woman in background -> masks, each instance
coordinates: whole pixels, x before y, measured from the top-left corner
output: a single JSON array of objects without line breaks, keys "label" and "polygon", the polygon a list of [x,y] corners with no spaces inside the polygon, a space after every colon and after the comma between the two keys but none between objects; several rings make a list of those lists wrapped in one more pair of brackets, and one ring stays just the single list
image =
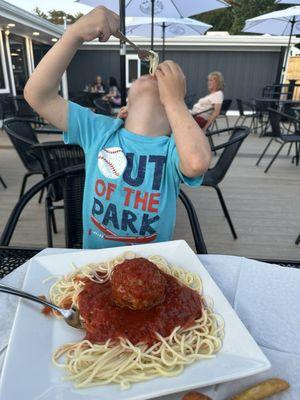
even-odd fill
[{"label": "woman in background", "polygon": [[119,88],[116,80],[114,77],[110,77],[108,81],[109,88],[109,92],[101,99],[109,101],[113,106],[120,106],[121,104],[121,98]]},{"label": "woman in background", "polygon": [[105,85],[103,84],[102,77],[99,75],[97,75],[94,82],[91,87],[91,92],[96,93],[104,93],[105,91]]},{"label": "woman in background", "polygon": [[192,108],[191,112],[200,127],[205,131],[207,130],[209,126],[213,123],[220,113],[222,105],[224,98],[223,89],[224,91],[224,80],[223,75],[219,72],[213,72],[208,75],[208,90],[209,94],[204,97],[199,99],[197,103]]}]

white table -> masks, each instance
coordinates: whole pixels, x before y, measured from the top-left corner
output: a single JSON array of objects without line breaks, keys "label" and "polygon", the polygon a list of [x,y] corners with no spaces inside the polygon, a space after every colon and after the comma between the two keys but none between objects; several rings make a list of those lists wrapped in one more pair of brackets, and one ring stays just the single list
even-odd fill
[{"label": "white table", "polygon": [[[225,400],[230,396],[262,380],[274,377],[285,379],[291,384],[291,389],[279,395],[273,396],[273,400],[300,400],[300,270],[270,265],[239,257],[212,255],[200,255],[200,260],[213,278],[272,364],[272,368],[267,372],[237,381],[225,383],[201,390],[211,396],[215,400]],[[17,300],[14,296],[0,295],[6,296],[0,305],[0,372],[5,353]],[[2,282],[21,288],[28,264],[28,262],[3,279]],[[38,256],[77,250],[55,249],[45,249]],[[165,396],[164,400],[180,400],[183,394]]]}]

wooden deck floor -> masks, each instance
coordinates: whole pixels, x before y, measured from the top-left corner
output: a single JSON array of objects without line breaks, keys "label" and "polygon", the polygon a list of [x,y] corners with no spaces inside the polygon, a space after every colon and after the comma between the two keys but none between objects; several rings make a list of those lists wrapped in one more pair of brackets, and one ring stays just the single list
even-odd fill
[{"label": "wooden deck floor", "polygon": [[[254,167],[258,156],[266,144],[267,139],[251,135],[246,140],[223,182],[221,188],[238,235],[238,240],[233,239],[214,190],[210,188],[203,187],[199,189],[186,189],[196,208],[209,253],[228,254],[257,258],[300,259],[300,246],[294,244],[296,238],[300,231],[300,168],[291,163],[291,158],[286,156],[287,148],[274,164],[268,174],[264,174],[264,167],[269,158],[265,159],[259,167]],[[25,171],[20,160],[5,134],[0,129],[0,174],[8,186],[6,190],[0,185],[0,233],[18,196],[23,175]],[[39,205],[36,197],[28,206],[22,215],[11,244],[20,245],[46,247],[46,234],[44,212],[44,205]],[[183,207],[179,203],[175,239],[184,239],[193,246],[192,237]],[[58,247],[64,247],[63,220],[63,214],[57,211],[59,233],[54,236],[54,244]],[[42,140],[57,140],[57,138],[43,135]],[[278,144],[274,143],[270,150],[271,155],[277,149]],[[39,179],[33,176],[28,182],[35,182]]]}]

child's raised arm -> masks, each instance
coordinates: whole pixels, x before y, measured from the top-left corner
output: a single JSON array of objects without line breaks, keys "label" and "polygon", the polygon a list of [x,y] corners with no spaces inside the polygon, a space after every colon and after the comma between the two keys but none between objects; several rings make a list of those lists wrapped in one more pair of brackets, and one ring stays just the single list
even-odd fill
[{"label": "child's raised arm", "polygon": [[160,99],[163,104],[175,138],[176,145],[180,160],[180,170],[185,176],[193,178],[202,175],[209,167],[211,160],[211,150],[206,136],[193,118],[185,104],[184,100],[186,89],[185,77],[182,71],[178,65],[171,61],[166,61],[158,66],[155,75],[158,81]]},{"label": "child's raised arm", "polygon": [[76,51],[84,41],[90,41],[98,37],[100,41],[107,41],[111,35],[119,29],[119,19],[118,15],[104,7],[101,6],[94,9],[70,26],[59,41],[53,46],[40,62],[28,81],[24,89],[24,97],[36,112],[59,129],[65,131],[68,129],[67,124],[67,101],[62,98],[58,93],[59,84],[63,74],[67,68]]}]

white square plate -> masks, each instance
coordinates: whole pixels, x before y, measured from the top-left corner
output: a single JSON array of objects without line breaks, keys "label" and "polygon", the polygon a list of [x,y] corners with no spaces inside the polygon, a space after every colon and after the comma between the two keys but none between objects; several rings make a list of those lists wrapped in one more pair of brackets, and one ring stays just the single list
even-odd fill
[{"label": "white square plate", "polygon": [[37,295],[47,294],[51,283],[42,284],[43,280],[53,274],[64,274],[72,271],[71,263],[80,266],[90,262],[102,261],[110,259],[127,250],[133,251],[144,257],[156,254],[162,255],[171,263],[199,274],[203,282],[204,294],[213,298],[215,312],[221,314],[225,321],[225,336],[222,348],[215,359],[198,361],[189,366],[178,376],[170,378],[158,378],[145,382],[133,384],[130,389],[121,391],[118,385],[110,385],[77,390],[73,388],[72,383],[60,379],[65,375],[65,371],[52,365],[50,356],[58,346],[73,341],[80,340],[83,336],[82,332],[70,328],[60,320],[45,317],[40,311],[40,306],[22,299],[19,303],[7,352],[0,385],[0,399],[7,400],[119,400],[140,400],[156,398],[165,395],[249,376],[270,369],[270,363],[261,351],[224,296],[187,243],[182,240],[162,243],[97,250],[90,250],[35,258],[30,263],[24,283],[24,290]]}]

